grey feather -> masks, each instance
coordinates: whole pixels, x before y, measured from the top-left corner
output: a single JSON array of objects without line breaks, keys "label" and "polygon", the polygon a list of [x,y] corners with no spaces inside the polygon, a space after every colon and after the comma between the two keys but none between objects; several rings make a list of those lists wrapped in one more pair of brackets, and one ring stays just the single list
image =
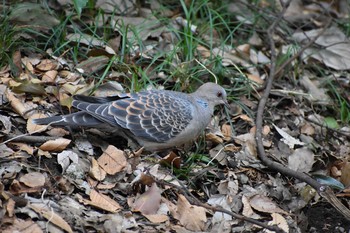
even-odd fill
[{"label": "grey feather", "polygon": [[76,96],[73,101],[72,105],[81,111],[69,115],[57,116],[41,119],[34,119],[34,124],[50,124],[56,126],[80,126],[97,127],[101,124],[108,123],[117,130],[121,130],[135,141],[149,150],[160,150],[180,146],[193,140],[202,132],[209,123],[216,105],[227,103],[225,90],[219,85],[212,83],[207,83],[200,86],[196,92],[189,94],[179,92],[160,90],[143,91],[138,93],[126,94],[110,97],[98,97]]}]

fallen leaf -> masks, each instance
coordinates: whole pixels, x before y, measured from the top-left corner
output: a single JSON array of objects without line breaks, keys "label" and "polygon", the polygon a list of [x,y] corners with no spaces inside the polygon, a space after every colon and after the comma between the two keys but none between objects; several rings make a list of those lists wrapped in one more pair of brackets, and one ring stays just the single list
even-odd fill
[{"label": "fallen leaf", "polygon": [[288,213],[280,208],[269,198],[265,196],[259,194],[254,196],[249,200],[250,205],[255,209],[261,212],[268,213],[280,213],[288,215]]},{"label": "fallen leaf", "polygon": [[299,148],[294,151],[288,158],[288,167],[293,170],[296,171],[306,173],[310,172],[315,161],[314,160],[315,155],[314,154],[311,150],[305,147],[306,148]]},{"label": "fallen leaf", "polygon": [[89,172],[90,176],[99,181],[100,181],[104,180],[106,176],[106,172],[101,168],[96,160],[97,159],[92,158],[91,163],[91,167]]},{"label": "fallen leaf", "polygon": [[63,138],[58,138],[60,139],[50,140],[42,144],[39,148],[40,149],[44,151],[47,151],[58,152],[63,150],[70,144],[71,140]]},{"label": "fallen leaf", "polygon": [[39,225],[29,218],[25,220],[24,220],[20,218],[14,218],[12,225],[9,225],[6,229],[2,229],[2,233],[13,233],[17,232],[24,233],[43,233],[43,232]]},{"label": "fallen leaf", "polygon": [[301,145],[301,146],[305,144],[299,140],[291,136],[282,129],[273,124],[273,125],[278,133],[283,137],[280,140],[282,141],[290,147],[291,149],[294,148],[295,145]]},{"label": "fallen leaf", "polygon": [[159,163],[162,165],[166,165],[177,168],[178,170],[181,166],[181,157],[177,155],[177,154],[172,151],[170,153],[161,159]]},{"label": "fallen leaf", "polygon": [[138,211],[142,213],[144,215],[152,215],[156,214],[158,209],[159,209],[161,198],[161,192],[157,186],[154,182],[151,187],[144,193],[138,197],[135,201],[132,206],[133,211]]},{"label": "fallen leaf", "polygon": [[96,191],[97,190],[92,189],[90,193],[90,200],[82,199],[79,200],[81,201],[85,204],[91,205],[103,210],[105,210],[112,213],[116,213],[122,209],[122,207],[115,201],[109,197]]},{"label": "fallen leaf", "polygon": [[155,223],[159,223],[157,224],[168,221],[169,219],[170,218],[166,215],[162,214],[146,215],[148,214],[145,215],[144,213],[144,215],[150,222]]},{"label": "fallen leaf", "polygon": [[45,204],[30,203],[32,204],[27,205],[36,212],[60,228],[70,233],[72,233],[73,232],[71,228],[67,222],[61,217],[51,208]]},{"label": "fallen leaf", "polygon": [[38,125],[33,123],[33,119],[42,118],[46,118],[47,116],[47,115],[40,113],[34,113],[28,118],[27,123],[27,130],[30,134],[42,132],[46,130],[47,128],[47,126],[45,125]]},{"label": "fallen leaf", "polygon": [[206,209],[202,207],[191,205],[183,195],[179,195],[178,198],[177,207],[177,211],[176,209],[177,216],[173,216],[179,220],[182,225],[188,230],[200,232],[205,230],[205,228],[207,220],[206,213]]},{"label": "fallen leaf", "polygon": [[98,163],[108,175],[113,175],[121,171],[126,167],[127,163],[127,161],[124,154],[124,151],[120,150],[117,148],[111,145],[109,145],[102,155],[97,159]]},{"label": "fallen leaf", "polygon": [[[271,215],[273,219],[272,220],[268,222],[269,227],[270,226],[274,225],[278,227],[285,232],[290,232],[289,229],[289,227],[286,219],[281,215],[277,213],[272,213]],[[265,229],[264,232],[268,233],[272,233],[276,231],[272,231]]]},{"label": "fallen leaf", "polygon": [[29,187],[40,187],[44,186],[45,182],[45,177],[42,173],[36,172],[31,172],[26,174],[21,177],[20,177],[19,181],[23,183]]},{"label": "fallen leaf", "polygon": [[45,60],[41,60],[41,62],[35,67],[38,69],[42,71],[44,71],[55,70],[57,67],[57,63],[58,62],[47,59],[43,59]]},{"label": "fallen leaf", "polygon": [[[311,57],[323,63],[327,66],[332,68],[336,70],[346,70],[350,69],[350,42],[348,38],[338,27],[332,26],[320,35],[315,42],[315,44],[320,46],[309,47],[304,50],[303,57],[306,61]],[[298,42],[307,43],[318,35],[322,29],[316,29],[314,30],[298,32],[294,33],[292,37],[298,41]]]}]

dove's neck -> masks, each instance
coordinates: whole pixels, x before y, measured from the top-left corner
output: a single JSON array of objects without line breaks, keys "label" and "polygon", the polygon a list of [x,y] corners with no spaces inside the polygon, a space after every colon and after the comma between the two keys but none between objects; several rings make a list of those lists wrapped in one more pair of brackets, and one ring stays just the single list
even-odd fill
[{"label": "dove's neck", "polygon": [[214,107],[210,105],[210,104],[207,100],[199,98],[201,99],[195,99],[196,103],[196,109],[198,118],[197,120],[201,122],[197,122],[203,126],[201,127],[206,127],[209,123],[211,119],[214,109]]}]

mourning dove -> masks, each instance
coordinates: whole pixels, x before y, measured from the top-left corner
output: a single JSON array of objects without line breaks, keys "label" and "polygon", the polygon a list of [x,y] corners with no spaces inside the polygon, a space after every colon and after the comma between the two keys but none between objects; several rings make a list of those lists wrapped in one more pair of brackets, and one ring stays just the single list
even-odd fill
[{"label": "mourning dove", "polygon": [[205,83],[194,92],[189,94],[179,92],[164,90],[157,90],[143,91],[136,93],[128,93],[110,97],[103,97],[75,96],[72,105],[81,111],[67,115],[49,117],[47,118],[34,119],[33,122],[39,125],[68,126],[75,127],[79,126],[94,127],[98,127],[105,124],[109,125],[110,130],[115,129],[123,136],[134,141],[149,151],[158,151],[178,147],[191,142],[196,139],[209,123],[212,117],[216,105],[227,104],[227,95],[224,88],[214,83]]}]

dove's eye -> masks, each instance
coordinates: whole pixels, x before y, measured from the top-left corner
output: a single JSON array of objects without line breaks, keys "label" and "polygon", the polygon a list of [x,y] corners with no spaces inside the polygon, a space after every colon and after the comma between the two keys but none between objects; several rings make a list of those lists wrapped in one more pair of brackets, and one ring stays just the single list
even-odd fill
[{"label": "dove's eye", "polygon": [[218,92],[217,95],[217,97],[222,97],[223,93],[222,95],[222,92]]}]

